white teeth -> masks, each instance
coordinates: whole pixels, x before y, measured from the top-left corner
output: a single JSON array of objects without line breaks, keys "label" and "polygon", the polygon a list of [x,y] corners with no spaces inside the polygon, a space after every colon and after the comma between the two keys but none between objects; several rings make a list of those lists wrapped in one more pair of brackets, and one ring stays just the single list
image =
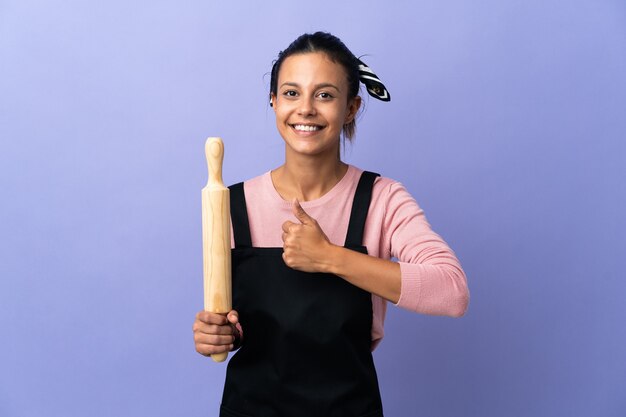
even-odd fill
[{"label": "white teeth", "polygon": [[316,131],[320,129],[320,127],[319,126],[303,125],[294,125],[294,129],[299,131],[303,131],[307,132]]}]

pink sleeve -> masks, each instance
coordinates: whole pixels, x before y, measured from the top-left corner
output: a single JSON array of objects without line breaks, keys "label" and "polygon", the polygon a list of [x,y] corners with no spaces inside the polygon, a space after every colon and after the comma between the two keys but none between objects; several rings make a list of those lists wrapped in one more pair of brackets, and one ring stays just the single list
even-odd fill
[{"label": "pink sleeve", "polygon": [[464,272],[454,253],[441,237],[432,230],[422,210],[417,203],[400,183],[394,182],[389,187],[384,223],[384,241],[392,257],[398,258],[401,269],[401,293],[397,306],[423,314],[459,317],[465,313],[469,302],[469,293]]}]

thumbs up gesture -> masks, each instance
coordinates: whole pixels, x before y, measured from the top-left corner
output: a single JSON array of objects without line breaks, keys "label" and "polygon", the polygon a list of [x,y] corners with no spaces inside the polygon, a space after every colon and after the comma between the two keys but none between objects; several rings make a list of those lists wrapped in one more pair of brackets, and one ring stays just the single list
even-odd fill
[{"label": "thumbs up gesture", "polygon": [[283,259],[286,265],[294,269],[306,272],[329,272],[330,264],[330,249],[334,247],[322,230],[317,221],[307,214],[301,206],[298,200],[294,198],[292,210],[299,223],[288,221],[284,222],[282,226],[283,231],[282,238],[284,245]]}]

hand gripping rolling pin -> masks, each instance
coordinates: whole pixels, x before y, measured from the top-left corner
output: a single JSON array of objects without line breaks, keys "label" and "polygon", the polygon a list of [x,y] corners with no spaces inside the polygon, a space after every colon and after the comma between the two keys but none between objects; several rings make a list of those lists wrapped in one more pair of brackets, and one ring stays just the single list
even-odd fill
[{"label": "hand gripping rolling pin", "polygon": [[[209,312],[227,314],[232,308],[231,255],[230,220],[230,204],[229,189],[224,186],[222,178],[222,167],[224,151],[224,146],[221,138],[211,137],[206,140],[205,150],[208,166],[209,176],[207,185],[202,190],[202,218],[203,240],[204,288],[204,309]],[[215,362],[222,362],[227,358],[228,352],[210,355]]]}]

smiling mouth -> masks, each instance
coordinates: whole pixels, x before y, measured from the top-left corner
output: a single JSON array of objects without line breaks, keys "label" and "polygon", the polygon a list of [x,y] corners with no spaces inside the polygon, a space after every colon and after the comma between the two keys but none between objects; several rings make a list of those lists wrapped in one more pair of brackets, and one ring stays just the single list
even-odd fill
[{"label": "smiling mouth", "polygon": [[313,132],[321,130],[324,126],[316,125],[295,124],[290,125],[294,130],[302,132]]}]

